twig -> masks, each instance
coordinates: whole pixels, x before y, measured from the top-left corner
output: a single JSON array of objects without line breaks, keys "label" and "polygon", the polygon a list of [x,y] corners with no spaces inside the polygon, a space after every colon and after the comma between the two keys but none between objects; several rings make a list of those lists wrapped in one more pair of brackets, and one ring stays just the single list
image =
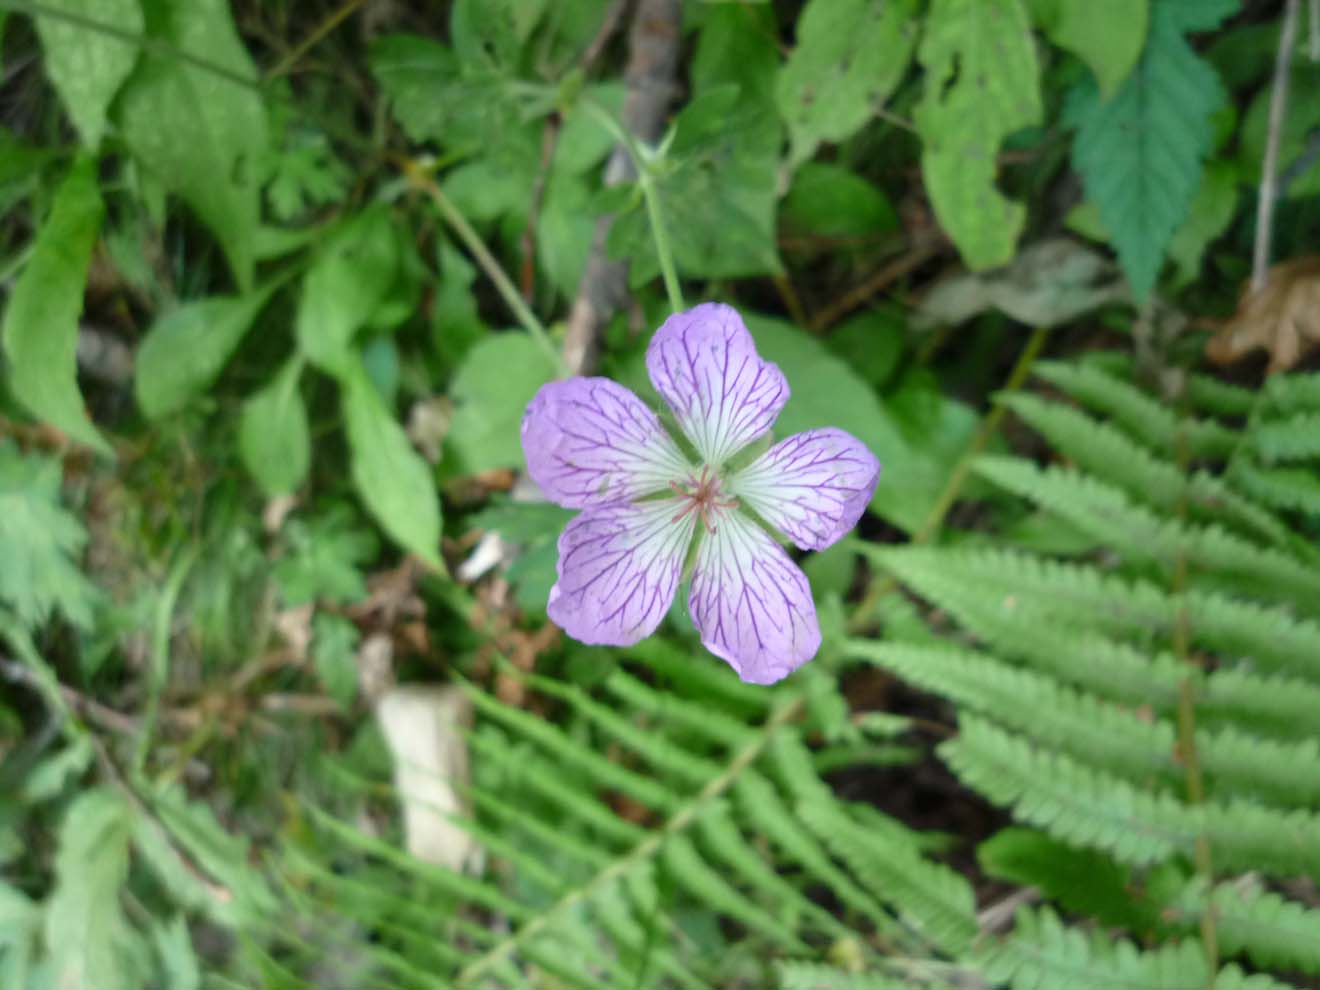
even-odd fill
[{"label": "twig", "polygon": [[844,316],[899,279],[910,273],[942,251],[943,241],[940,237],[932,235],[918,239],[907,252],[895,258],[864,281],[847,292],[834,303],[817,312],[810,328],[815,333],[823,332]]},{"label": "twig", "polygon": [[310,50],[343,21],[353,14],[357,9],[364,5],[367,0],[349,0],[327,17],[319,24],[297,45],[264,74],[264,80],[269,81],[286,73]]},{"label": "twig", "polygon": [[[622,115],[623,128],[636,139],[650,146],[660,139],[675,83],[680,35],[680,10],[677,0],[638,0],[629,34],[629,56],[625,74],[628,89]],[[568,319],[563,351],[570,374],[588,373],[596,364],[601,330],[627,298],[627,262],[610,260],[605,245],[614,218],[606,214],[597,220],[592,249]],[[605,170],[604,184],[611,187],[636,178],[637,170],[628,149],[621,143],[612,153]]]},{"label": "twig", "polygon": [[[930,542],[938,533],[945,517],[957,500],[970,473],[972,464],[997,430],[1007,408],[997,403],[983,418],[974,436],[951,473],[942,492],[920,528],[912,537],[911,544],[920,545]],[[1027,378],[1049,335],[1050,327],[1041,327],[1036,329],[1020,354],[1004,386],[1005,391],[1016,391]],[[848,625],[850,631],[859,632],[865,627],[875,606],[883,596],[897,587],[897,581],[890,576],[882,580],[872,582],[862,600],[855,609]]]},{"label": "twig", "polygon": [[1258,201],[1251,284],[1251,291],[1256,292],[1263,288],[1268,280],[1268,273],[1272,234],[1272,221],[1276,190],[1279,145],[1286,109],[1290,68],[1298,23],[1299,0],[1286,0],[1272,87],[1267,136]]}]

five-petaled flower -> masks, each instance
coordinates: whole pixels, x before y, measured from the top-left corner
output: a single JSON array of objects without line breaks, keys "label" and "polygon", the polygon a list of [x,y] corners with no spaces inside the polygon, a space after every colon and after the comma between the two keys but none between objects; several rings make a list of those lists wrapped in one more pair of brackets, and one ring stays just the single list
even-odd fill
[{"label": "five-petaled flower", "polygon": [[757,520],[770,524],[801,549],[824,550],[852,529],[872,497],[880,464],[860,441],[838,428],[815,429],[783,439],[743,465],[734,456],[769,431],[789,396],[788,384],[777,366],[760,358],[739,314],[727,305],[707,303],[668,318],[654,336],[645,355],[649,375],[699,463],[695,465],[649,407],[626,388],[606,378],[580,377],[545,384],[530,402],[522,424],[522,441],[530,475],[552,502],[583,511],[568,523],[558,542],[558,580],[549,594],[548,615],[572,637],[588,644],[631,645],[651,634],[663,620],[690,565],[689,612],[706,648],[729,663],[745,682],[774,683],[815,655],[821,636],[807,577]]}]

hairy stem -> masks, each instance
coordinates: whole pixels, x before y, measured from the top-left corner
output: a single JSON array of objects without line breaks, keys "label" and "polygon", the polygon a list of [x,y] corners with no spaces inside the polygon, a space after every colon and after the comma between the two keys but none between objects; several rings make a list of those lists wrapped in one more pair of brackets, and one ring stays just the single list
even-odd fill
[{"label": "hairy stem", "polygon": [[677,313],[685,308],[666,227],[661,208],[659,192],[650,173],[644,170],[640,174],[639,180],[646,204],[653,237],[670,306],[672,312]]}]

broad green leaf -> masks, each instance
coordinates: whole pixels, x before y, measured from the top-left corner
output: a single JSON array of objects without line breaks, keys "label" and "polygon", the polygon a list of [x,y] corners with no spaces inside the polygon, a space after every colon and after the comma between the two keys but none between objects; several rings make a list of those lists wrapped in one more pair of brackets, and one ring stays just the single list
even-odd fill
[{"label": "broad green leaf", "polygon": [[[45,68],[85,146],[93,150],[98,147],[105,130],[107,109],[138,59],[138,47],[131,41],[55,16],[37,16],[36,26],[43,50]],[[143,16],[139,0],[51,0],[45,6],[75,16],[108,23],[129,34],[139,34],[143,29]]]},{"label": "broad green leaf", "polygon": [[364,598],[368,592],[363,569],[377,556],[379,547],[374,532],[359,525],[359,517],[347,504],[335,503],[308,519],[294,518],[283,529],[289,548],[275,565],[274,574],[283,602],[288,605],[298,605],[322,600],[337,603],[349,603]]},{"label": "broad green leaf", "polygon": [[[774,230],[780,132],[775,118],[742,97],[736,85],[725,85],[711,90],[689,103],[676,119],[674,137],[656,180],[661,208],[679,273],[695,278],[733,278],[781,271]],[[630,282],[636,287],[654,278],[659,270],[649,218],[640,205],[615,219],[607,242],[611,256],[630,260]]]},{"label": "broad green leaf", "polygon": [[910,382],[896,398],[885,404],[851,366],[829,351],[821,341],[789,323],[753,314],[744,314],[761,356],[776,363],[788,379],[792,395],[773,428],[777,438],[809,429],[828,426],[843,428],[867,444],[880,461],[883,469],[871,509],[909,533],[918,529],[947,480],[947,476],[976,425],[976,417],[965,405],[942,398],[933,385],[925,388]]},{"label": "broad green leaf", "polygon": [[790,229],[827,238],[850,239],[860,242],[897,229],[898,219],[889,201],[879,188],[844,167],[830,163],[806,162],[796,173],[781,207],[781,218]]},{"label": "broad green leaf", "polygon": [[446,443],[447,455],[443,461],[448,475],[467,475],[494,468],[518,466],[524,463],[520,437],[520,426],[527,404],[541,385],[555,377],[556,369],[543,351],[527,335],[511,332],[487,336],[471,349],[454,377],[451,393],[455,409]]},{"label": "broad green leaf", "polygon": [[42,909],[21,891],[0,880],[0,987],[28,988],[35,945],[42,929]]},{"label": "broad green leaf", "polygon": [[1149,0],[1107,0],[1103,4],[1090,0],[1030,0],[1033,19],[1054,43],[1080,57],[1094,72],[1102,97],[1108,99],[1133,68],[1143,48],[1149,17]]},{"label": "broad green leaf", "polygon": [[104,211],[92,159],[80,157],[58,190],[49,216],[38,232],[30,258],[11,292],[0,332],[9,366],[9,384],[13,394],[30,412],[106,455],[113,451],[88,418],[77,383],[76,349],[89,263]]},{"label": "broad green leaf", "polygon": [[463,110],[463,104],[443,96],[458,83],[459,63],[453,52],[441,43],[418,35],[399,34],[381,36],[372,43],[370,57],[372,71],[390,103],[393,114],[409,139],[415,142],[437,141],[445,138],[452,122]]},{"label": "broad green leaf", "polygon": [[129,844],[134,816],[131,806],[117,791],[104,787],[83,792],[68,808],[58,834],[58,846],[55,858],[55,886],[45,916],[45,944],[55,975],[54,985],[66,990],[130,990],[136,985],[126,964],[125,942],[130,932],[119,902],[120,889],[128,878]]},{"label": "broad green leaf", "polygon": [[391,539],[442,572],[445,567],[438,554],[441,524],[439,500],[431,470],[425,461],[412,447],[403,429],[385,407],[360,364],[342,379],[342,399],[351,456],[351,475],[357,491],[372,515]]},{"label": "broad green leaf", "polygon": [[1027,15],[1019,0],[933,0],[918,54],[926,73],[924,94],[914,116],[922,141],[922,173],[937,216],[972,271],[993,267],[1009,262],[1025,222],[1026,208],[1005,198],[995,187],[997,153],[1006,136],[1040,121],[1042,113],[1036,55]]},{"label": "broad green leaf", "polygon": [[22,624],[32,629],[44,622],[56,608],[72,623],[83,628],[90,626],[96,590],[76,564],[76,556],[88,539],[81,520],[60,506],[61,468],[59,461],[38,456],[21,456],[8,441],[0,442],[0,548],[0,605],[12,610]]},{"label": "broad green leaf", "polygon": [[[791,137],[790,165],[796,166],[810,158],[822,141],[839,142],[851,135],[871,118],[876,109],[889,97],[907,71],[917,33],[916,3],[912,0],[812,0],[805,6],[797,24],[797,46],[780,71],[776,86],[776,100]],[[932,13],[927,30],[936,25],[936,15]]]},{"label": "broad green leaf", "polygon": [[1238,168],[1225,162],[1212,161],[1207,164],[1200,188],[1187,217],[1176,232],[1169,246],[1169,257],[1175,264],[1180,282],[1189,283],[1198,276],[1206,249],[1227,230],[1233,219],[1239,201]]},{"label": "broad green leaf", "polygon": [[122,135],[132,154],[159,183],[182,196],[219,240],[241,292],[251,289],[253,274],[253,246],[259,211],[258,163],[267,146],[267,121],[256,69],[237,34],[227,0],[162,0],[147,27],[148,36],[220,67],[238,78],[229,78],[163,52],[144,52],[141,62],[121,93],[117,112]]},{"label": "broad green leaf", "polygon": [[1150,29],[1145,49],[1135,70],[1108,101],[1103,100],[1094,79],[1082,79],[1067,96],[1064,119],[1077,129],[1073,150],[1073,164],[1082,177],[1088,200],[1094,203],[1138,299],[1144,299],[1155,284],[1174,233],[1186,217],[1202,180],[1202,163],[1212,144],[1212,115],[1225,101],[1225,93],[1212,67],[1189,47],[1183,32],[1208,29],[1237,8],[1236,0],[1206,0],[1195,5],[1178,0],[1152,0]]},{"label": "broad green leaf", "polygon": [[303,362],[295,358],[288,361],[271,382],[244,402],[239,420],[239,451],[245,465],[267,497],[290,493],[297,489],[307,474],[310,461],[310,439],[307,411],[299,387]]},{"label": "broad green leaf", "polygon": [[273,283],[242,297],[218,296],[186,303],[154,321],[141,343],[135,359],[135,394],[140,410],[150,419],[157,419],[178,411],[204,392],[217,378],[277,286]]},{"label": "broad green leaf", "polygon": [[21,795],[24,804],[33,804],[59,796],[70,781],[80,777],[91,763],[94,753],[91,743],[86,737],[80,737],[53,755],[44,759],[30,770],[23,781]]},{"label": "broad green leaf", "polygon": [[350,345],[354,336],[381,306],[395,282],[399,261],[398,242],[387,207],[377,206],[366,210],[338,233],[319,255],[304,279],[296,320],[296,331],[300,351],[319,368],[339,378],[350,373],[357,360]]}]

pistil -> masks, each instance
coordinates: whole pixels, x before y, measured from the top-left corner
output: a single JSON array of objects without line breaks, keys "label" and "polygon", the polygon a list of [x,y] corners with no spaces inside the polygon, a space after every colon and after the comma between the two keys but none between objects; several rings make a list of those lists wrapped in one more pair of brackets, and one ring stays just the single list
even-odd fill
[{"label": "pistil", "polygon": [[736,499],[722,496],[719,479],[708,465],[703,465],[700,475],[690,479],[685,486],[677,482],[671,482],[670,487],[685,503],[681,509],[672,519],[676,523],[690,513],[696,513],[709,534],[714,534],[715,526],[712,517],[716,509],[727,509],[736,508],[738,504]]}]

